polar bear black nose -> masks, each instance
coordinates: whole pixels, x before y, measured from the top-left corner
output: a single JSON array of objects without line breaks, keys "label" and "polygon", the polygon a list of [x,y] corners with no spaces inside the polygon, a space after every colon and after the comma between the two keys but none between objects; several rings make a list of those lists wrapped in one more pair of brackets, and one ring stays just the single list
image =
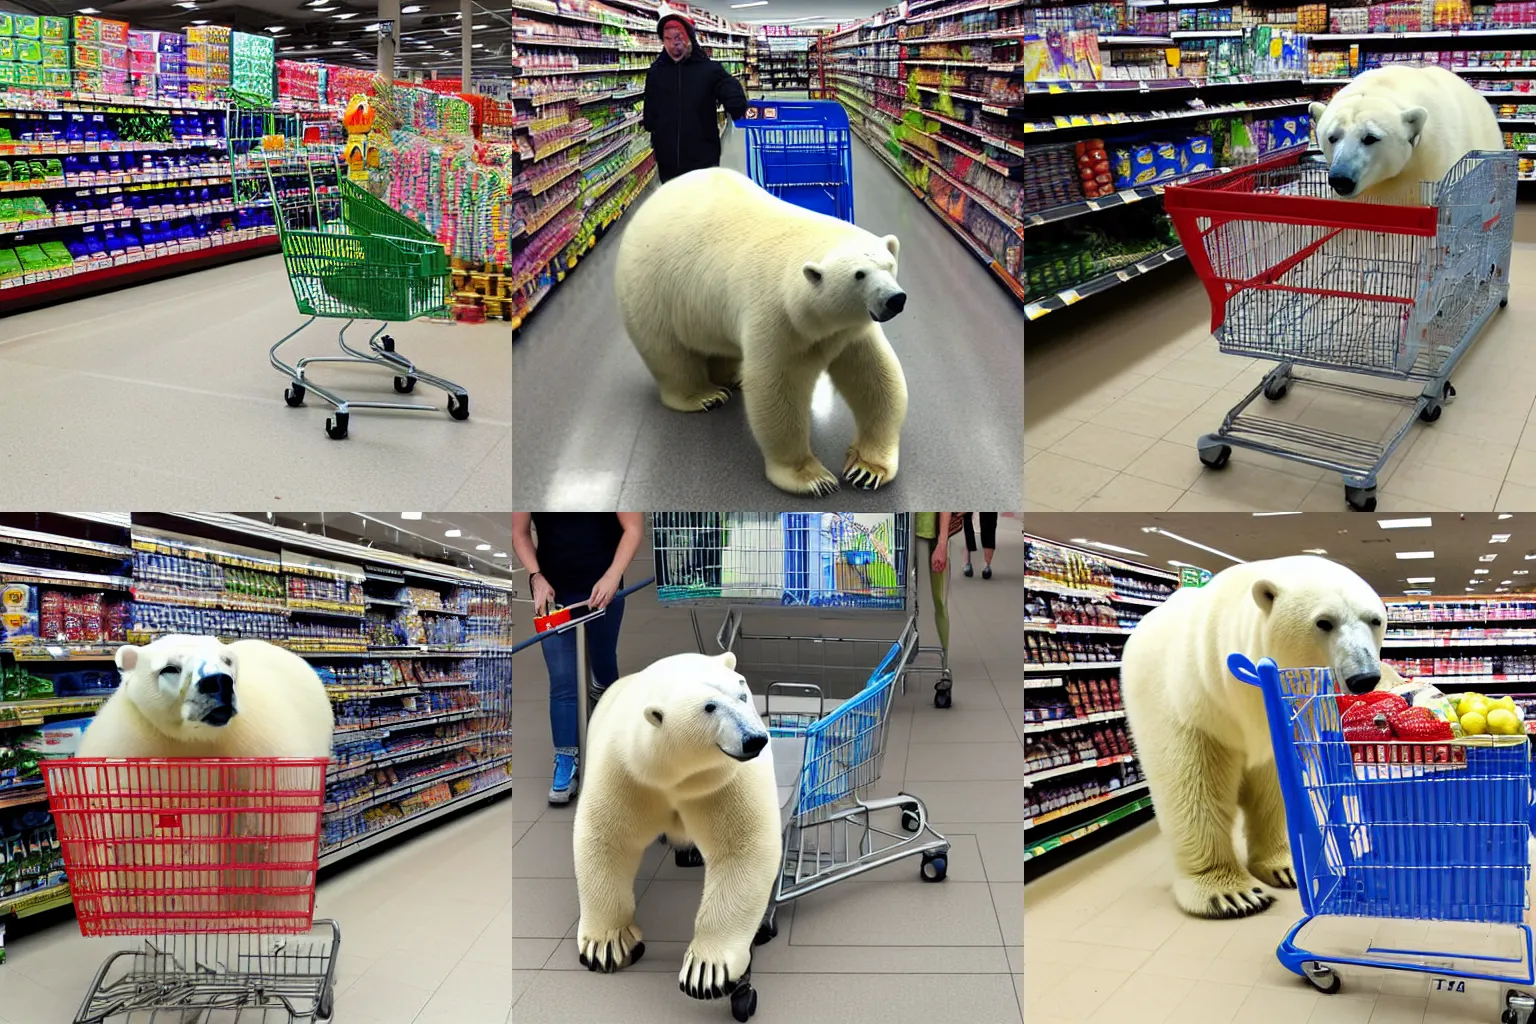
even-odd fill
[{"label": "polar bear black nose", "polygon": [[756,756],[768,744],[768,737],[764,735],[754,735],[743,740],[742,746],[744,754],[748,757]]},{"label": "polar bear black nose", "polygon": [[1337,192],[1342,194],[1352,192],[1355,186],[1355,180],[1347,175],[1337,174],[1330,174],[1329,179],[1329,185]]},{"label": "polar bear black nose", "polygon": [[198,682],[197,687],[199,692],[206,695],[220,695],[227,701],[232,696],[233,686],[233,679],[229,674],[215,673],[204,677]]},{"label": "polar bear black nose", "polygon": [[1346,680],[1346,687],[1353,693],[1364,693],[1373,689],[1379,682],[1381,677],[1378,669],[1350,676]]},{"label": "polar bear black nose", "polygon": [[898,314],[903,311],[907,298],[905,293],[898,292],[890,297],[886,302],[886,306],[889,312],[893,315]]}]

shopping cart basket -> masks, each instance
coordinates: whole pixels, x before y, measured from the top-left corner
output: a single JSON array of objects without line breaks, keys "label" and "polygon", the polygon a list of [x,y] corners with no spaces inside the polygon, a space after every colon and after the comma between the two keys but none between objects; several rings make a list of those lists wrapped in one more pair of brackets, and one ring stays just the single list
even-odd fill
[{"label": "shopping cart basket", "polygon": [[[1164,205],[1211,300],[1212,330],[1223,353],[1273,360],[1277,364],[1226,416],[1219,430],[1198,439],[1199,459],[1211,469],[1224,468],[1235,445],[1341,473],[1349,506],[1373,512],[1378,475],[1416,419],[1433,423],[1455,392],[1448,375],[1494,312],[1506,303],[1517,183],[1517,156],[1510,151],[1466,155],[1440,182],[1423,186],[1423,206],[1397,206],[1332,199],[1325,165],[1286,157],[1165,191]],[[1298,386],[1407,407],[1410,411],[1376,433],[1360,438],[1286,418],[1248,412],[1258,395],[1277,403]],[[1417,393],[1386,391],[1296,372],[1302,366],[1409,382],[1419,386]]]},{"label": "shopping cart basket", "polygon": [[[447,392],[447,413],[457,421],[469,417],[469,399],[464,387],[423,370],[396,351],[394,339],[385,333],[390,323],[445,313],[451,264],[441,244],[426,230],[344,177],[336,181],[334,195],[317,187],[312,163],[295,169],[291,160],[269,160],[268,170],[285,266],[299,312],[310,318],[271,347],[271,364],[293,381],[283,395],[289,407],[300,407],[311,390],[335,407],[335,417],[326,419],[326,434],[333,439],[346,438],[351,408],[437,411],[437,406],[419,403],[349,400],[306,378],[307,366],[317,363],[364,363],[393,371],[395,392],[409,395],[420,381]],[[307,356],[290,365],[279,359],[278,350],[321,317],[346,320],[337,337],[343,356]],[[348,344],[346,333],[358,319],[383,321],[368,339],[366,352]]]},{"label": "shopping cart basket", "polygon": [[326,1022],[333,1014],[335,961],[341,938],[337,922],[312,919],[327,760],[231,759],[74,759],[41,763],[82,936],[146,936],[141,948],[114,953],[101,967],[75,1017],[74,1024],[104,1024],[108,1021]]},{"label": "shopping cart basket", "polygon": [[[1534,980],[1531,926],[1525,923],[1532,828],[1531,761],[1527,737],[1474,737],[1449,743],[1349,743],[1343,739],[1334,686],[1327,669],[1278,669],[1271,659],[1253,662],[1237,653],[1227,659],[1231,674],[1263,692],[1289,830],[1291,851],[1305,916],[1287,934],[1276,951],[1281,964],[1328,995],[1338,992],[1342,983],[1331,965],[1347,964],[1529,986]],[[1297,945],[1298,933],[1317,918],[1334,916],[1482,924],[1479,948],[1457,951],[1370,946],[1359,955],[1323,954]],[[1503,1024],[1527,1024],[1536,1008],[1531,995],[1510,988],[1505,994]],[[1519,956],[1494,953],[1495,926],[1520,942]],[[1477,965],[1468,971],[1453,966],[1459,960]]]},{"label": "shopping cart basket", "polygon": [[745,129],[748,174],[755,182],[773,194],[799,207],[854,222],[852,175],[851,136],[846,110],[836,101],[800,101],[751,100],[744,119],[736,123]]}]

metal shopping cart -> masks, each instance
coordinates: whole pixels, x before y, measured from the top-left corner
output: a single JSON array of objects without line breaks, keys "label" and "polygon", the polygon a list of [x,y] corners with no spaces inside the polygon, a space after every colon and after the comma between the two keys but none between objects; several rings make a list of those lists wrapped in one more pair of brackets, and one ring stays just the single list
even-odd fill
[{"label": "metal shopping cart", "polygon": [[[266,161],[285,266],[299,312],[310,318],[271,347],[269,357],[273,366],[292,380],[284,396],[289,407],[300,407],[311,390],[335,407],[335,417],[326,419],[326,434],[333,439],[346,438],[351,408],[438,411],[435,405],[394,401],[360,401],[347,399],[307,378],[306,368],[315,363],[369,364],[394,372],[394,391],[409,395],[419,381],[447,392],[446,410],[454,420],[467,420],[470,400],[464,387],[423,370],[396,351],[394,339],[385,333],[390,323],[446,313],[450,263],[442,245],[426,230],[344,177],[337,181],[334,193],[316,186],[314,165],[280,154]],[[344,319],[337,341],[344,355],[303,357],[292,366],[279,359],[278,350],[322,317]],[[346,333],[358,319],[383,321],[368,339],[366,352],[348,344]]]},{"label": "metal shopping cart", "polygon": [[145,936],[142,947],[113,954],[98,970],[73,1024],[105,1024],[109,1021],[262,1024],[281,1021],[325,1024],[333,1015],[335,963],[341,936],[336,921],[312,919],[327,760],[229,759],[74,759],[43,762],[42,768],[82,936]]},{"label": "metal shopping cart", "polygon": [[[1227,660],[1231,674],[1263,691],[1305,917],[1288,932],[1276,951],[1281,964],[1328,995],[1340,991],[1341,981],[1333,965],[1365,966],[1527,986],[1535,981],[1531,926],[1525,923],[1533,819],[1530,745],[1526,737],[1477,737],[1448,744],[1384,743],[1356,747],[1343,739],[1334,686],[1327,669],[1278,669],[1269,658],[1255,664],[1236,653]],[[1463,950],[1412,949],[1371,943],[1362,954],[1319,953],[1296,944],[1299,933],[1317,918],[1337,916],[1485,925]],[[1502,1024],[1528,1024],[1536,1010],[1536,998],[1512,988],[1505,991]],[[1519,956],[1499,948],[1501,936],[1519,943]],[[1468,970],[1454,966],[1459,960],[1475,964]]]},{"label": "metal shopping cart", "polygon": [[[1434,422],[1455,393],[1448,375],[1494,312],[1506,303],[1517,183],[1516,153],[1469,153],[1438,183],[1423,185],[1423,206],[1396,206],[1332,199],[1325,165],[1300,162],[1297,154],[1166,191],[1163,203],[1210,298],[1213,332],[1223,353],[1273,360],[1277,364],[1226,416],[1220,428],[1198,441],[1200,460],[1213,470],[1226,466],[1234,445],[1341,473],[1349,506],[1373,512],[1378,475],[1415,420]],[[1260,394],[1276,404],[1298,387],[1402,406],[1410,411],[1361,438],[1307,424],[1285,414],[1266,416],[1247,411]],[[1412,382],[1418,393],[1376,390],[1330,377],[1303,376],[1298,366]]]},{"label": "metal shopping cart", "polygon": [[847,113],[838,102],[822,100],[750,100],[745,119],[735,122],[745,130],[748,175],[766,190],[797,206],[854,222],[851,137]]}]

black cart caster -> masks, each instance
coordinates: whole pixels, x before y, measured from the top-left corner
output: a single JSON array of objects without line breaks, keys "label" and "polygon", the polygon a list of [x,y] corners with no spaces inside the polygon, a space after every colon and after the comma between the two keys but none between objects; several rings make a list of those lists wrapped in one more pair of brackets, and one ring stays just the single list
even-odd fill
[{"label": "black cart caster", "polygon": [[1419,418],[1422,422],[1431,423],[1439,419],[1443,410],[1442,402],[1448,401],[1455,396],[1456,392],[1453,386],[1448,381],[1443,387],[1441,399],[1437,401],[1430,401],[1419,414]]},{"label": "black cart caster", "polygon": [[755,1015],[757,1008],[757,992],[747,983],[743,982],[734,989],[730,997],[733,1020],[744,1024]]},{"label": "black cart caster", "polygon": [[923,853],[920,869],[921,877],[925,882],[934,882],[943,881],[947,876],[947,852]]},{"label": "black cart caster", "polygon": [[1345,491],[1346,500],[1351,509],[1361,512],[1370,513],[1375,511],[1377,506],[1376,487],[1367,488],[1346,486]]},{"label": "black cart caster", "polygon": [[908,832],[917,832],[922,824],[916,811],[908,809],[903,809],[901,820],[902,828]]},{"label": "black cart caster", "polygon": [[1271,401],[1280,401],[1288,394],[1289,384],[1289,379],[1266,383],[1263,393],[1265,398]]},{"label": "black cart caster", "polygon": [[1198,452],[1200,460],[1206,467],[1218,470],[1224,468],[1229,462],[1232,450],[1227,444],[1212,448],[1202,449]]},{"label": "black cart caster", "polygon": [[379,340],[379,345],[384,351],[391,352],[395,352],[395,342],[392,336],[384,335]]},{"label": "black cart caster", "polygon": [[327,436],[335,441],[346,438],[348,433],[349,413],[343,412],[338,412],[333,419],[327,418],[325,429]]},{"label": "black cart caster", "polygon": [[691,868],[704,866],[704,862],[701,854],[695,846],[685,849],[674,849],[674,859],[676,867]]},{"label": "black cart caster", "polygon": [[469,397],[466,392],[461,394],[450,394],[447,403],[447,411],[452,418],[459,421],[467,420],[469,416]]},{"label": "black cart caster", "polygon": [[946,673],[935,685],[934,706],[941,709],[946,709],[952,707],[952,680]]},{"label": "black cart caster", "polygon": [[1302,964],[1303,970],[1306,978],[1320,993],[1327,995],[1337,994],[1341,987],[1341,978],[1333,969],[1319,962],[1309,961]]},{"label": "black cart caster", "polygon": [[303,405],[307,392],[304,386],[297,384],[292,384],[284,393],[285,402],[290,407],[299,407]]},{"label": "black cart caster", "polygon": [[394,379],[394,388],[397,393],[406,394],[413,392],[417,382],[417,378],[413,376],[396,376]]}]

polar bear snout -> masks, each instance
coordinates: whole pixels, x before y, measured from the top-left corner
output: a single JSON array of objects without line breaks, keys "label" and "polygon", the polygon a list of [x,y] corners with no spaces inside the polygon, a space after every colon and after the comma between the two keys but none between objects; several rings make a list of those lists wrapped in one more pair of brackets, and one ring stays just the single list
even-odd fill
[{"label": "polar bear snout", "polygon": [[1346,198],[1350,197],[1355,193],[1356,183],[1354,178],[1346,174],[1330,173],[1328,180],[1330,187],[1339,195]]},{"label": "polar bear snout", "polygon": [[225,726],[237,713],[233,675],[216,669],[198,678],[186,702],[189,713],[185,716],[190,720],[214,726]]},{"label": "polar bear snout", "polygon": [[1361,694],[1374,690],[1379,683],[1382,675],[1378,669],[1374,671],[1362,672],[1349,677],[1345,680],[1345,684],[1350,693]]},{"label": "polar bear snout", "polygon": [[871,316],[878,322],[884,323],[892,319],[903,311],[907,300],[906,292],[896,292],[886,298],[878,312],[872,311]]}]

